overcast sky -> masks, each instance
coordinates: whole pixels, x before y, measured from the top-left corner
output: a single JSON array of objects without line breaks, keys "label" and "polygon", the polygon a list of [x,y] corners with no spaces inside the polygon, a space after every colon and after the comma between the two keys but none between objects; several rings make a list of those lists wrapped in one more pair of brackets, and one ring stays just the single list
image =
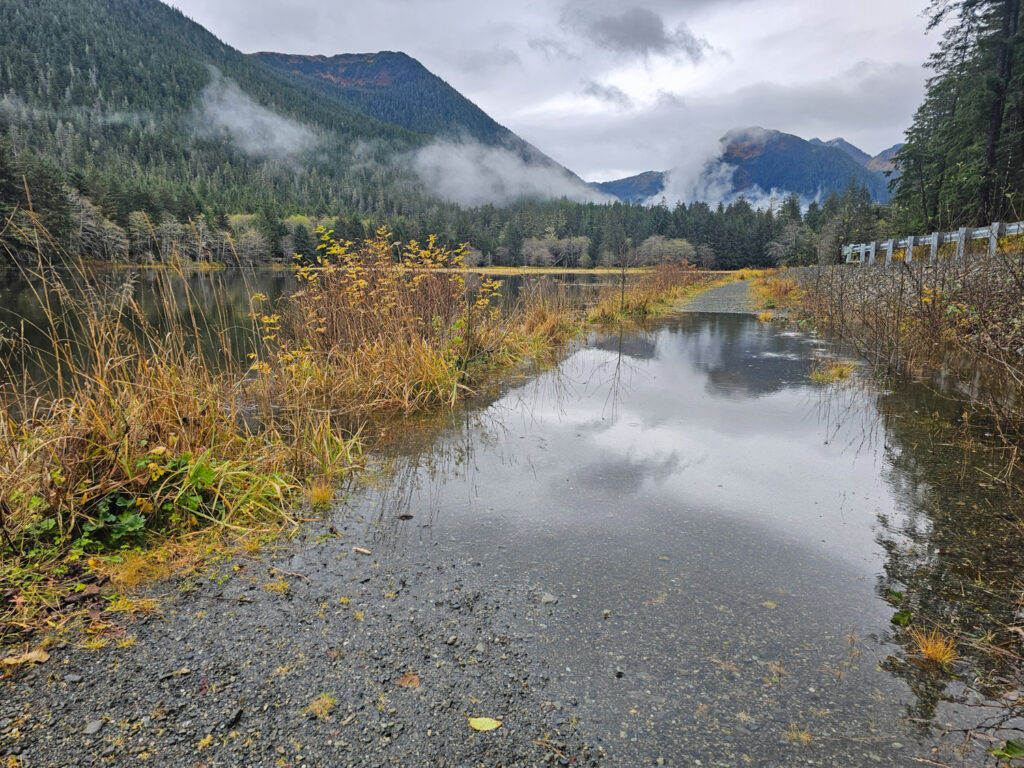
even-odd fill
[{"label": "overcast sky", "polygon": [[827,140],[841,135],[872,155],[899,141],[922,97],[927,71],[922,67],[939,35],[925,35],[924,0],[640,0],[554,0],[550,2],[493,0],[173,0],[169,1],[228,43],[246,52],[263,51],[315,54],[401,50],[416,58],[506,126],[588,180],[602,180],[675,167],[694,156],[709,157],[719,137],[731,128],[756,125]]}]

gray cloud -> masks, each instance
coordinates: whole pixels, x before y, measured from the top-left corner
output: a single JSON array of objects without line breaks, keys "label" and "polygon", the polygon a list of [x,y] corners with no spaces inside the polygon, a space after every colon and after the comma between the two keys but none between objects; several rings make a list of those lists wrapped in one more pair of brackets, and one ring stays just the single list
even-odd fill
[{"label": "gray cloud", "polygon": [[540,53],[549,61],[554,59],[577,60],[581,59],[578,55],[574,54],[564,42],[550,38],[535,38],[528,41],[529,48]]},{"label": "gray cloud", "polygon": [[590,81],[585,83],[582,91],[584,95],[591,96],[605,102],[623,109],[630,109],[633,105],[633,101],[630,96],[618,87],[603,85],[595,81]]},{"label": "gray cloud", "polygon": [[699,62],[710,48],[707,41],[694,35],[683,22],[670,30],[661,15],[647,8],[635,7],[611,14],[596,14],[591,10],[580,7],[567,7],[562,13],[562,25],[600,47],[620,54],[647,56],[656,54],[665,55],[683,55],[695,63]]},{"label": "gray cloud", "polygon": [[[938,41],[925,36],[920,10],[928,0],[903,3],[881,0],[835,3],[807,0],[550,0],[520,4],[499,0],[384,0],[346,4],[346,24],[336,24],[338,3],[322,0],[170,0],[225,41],[245,51],[272,50],[310,54],[402,50],[415,57],[504,125],[587,179],[604,179],[675,167],[685,154],[711,152],[724,132],[742,125],[759,125],[805,136],[842,136],[872,154],[900,140],[921,98],[927,72],[921,66]],[[623,91],[633,103],[627,110],[582,91],[589,82]],[[867,61],[851,66],[848,41],[858,39],[858,54]],[[686,50],[696,44],[697,63]],[[682,29],[697,42],[676,35]],[[504,50],[494,59],[487,51]]]}]

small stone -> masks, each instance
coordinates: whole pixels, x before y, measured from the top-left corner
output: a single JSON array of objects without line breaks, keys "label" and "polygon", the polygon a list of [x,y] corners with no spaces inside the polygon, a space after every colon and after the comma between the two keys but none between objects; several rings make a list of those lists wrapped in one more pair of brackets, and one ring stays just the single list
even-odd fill
[{"label": "small stone", "polygon": [[605,619],[609,619],[611,616],[611,611],[609,610],[604,610],[602,613],[602,618]]},{"label": "small stone", "polygon": [[545,605],[554,604],[558,602],[557,598],[549,592],[546,592],[541,595],[540,600],[540,604]]},{"label": "small stone", "polygon": [[486,653],[486,647],[482,641],[476,645],[474,649],[476,653],[481,654]]},{"label": "small stone", "polygon": [[656,765],[661,766],[665,765],[665,760],[663,757],[659,757],[656,761]]},{"label": "small stone", "polygon": [[618,667],[615,667],[614,673],[616,678],[621,679],[624,675],[624,671],[621,667],[617,666]]},{"label": "small stone", "polygon": [[83,681],[83,677],[79,675],[75,674],[69,674],[64,676],[64,680],[66,683],[73,684],[80,683]]},{"label": "small stone", "polygon": [[96,735],[102,728],[105,722],[101,720],[93,720],[88,723],[83,730],[83,734],[89,736]]},{"label": "small stone", "polygon": [[901,749],[903,746],[903,744],[899,742],[893,742],[890,746],[894,749]]},{"label": "small stone", "polygon": [[457,642],[457,638],[454,634],[447,639],[447,645],[452,646],[456,644]]}]

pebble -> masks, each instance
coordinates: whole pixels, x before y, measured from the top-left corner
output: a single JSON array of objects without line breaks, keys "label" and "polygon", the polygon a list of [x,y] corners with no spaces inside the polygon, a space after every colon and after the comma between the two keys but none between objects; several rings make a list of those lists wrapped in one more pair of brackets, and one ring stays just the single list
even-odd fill
[{"label": "pebble", "polygon": [[89,736],[97,734],[102,728],[105,722],[101,720],[93,720],[88,723],[83,730],[83,734]]},{"label": "pebble", "polygon": [[69,674],[64,676],[64,681],[71,684],[80,683],[83,681],[83,677],[79,675],[75,674]]},{"label": "pebble", "polygon": [[457,642],[457,638],[454,634],[447,639],[447,643],[450,647],[451,646],[455,645]]},{"label": "pebble", "polygon": [[558,602],[557,598],[549,592],[546,592],[541,595],[540,600],[540,604],[545,605],[554,604]]}]

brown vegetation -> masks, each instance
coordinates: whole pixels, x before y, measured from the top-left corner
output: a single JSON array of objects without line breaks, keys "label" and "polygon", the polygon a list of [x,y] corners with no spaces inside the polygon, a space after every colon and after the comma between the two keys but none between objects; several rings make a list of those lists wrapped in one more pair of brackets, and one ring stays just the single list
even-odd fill
[{"label": "brown vegetation", "polygon": [[[251,332],[246,349],[234,348],[201,313],[171,253],[156,285],[166,323],[153,322],[135,300],[130,277],[112,288],[81,262],[68,259],[57,268],[40,258],[25,274],[47,312],[44,348],[28,349],[15,341],[2,365],[0,448],[0,638],[39,626],[40,620],[78,603],[75,587],[117,576],[126,589],[151,574],[166,574],[164,564],[195,561],[177,552],[183,540],[194,540],[200,549],[221,533],[245,536],[295,522],[293,506],[303,488],[312,507],[329,505],[338,477],[359,462],[362,443],[358,425],[372,413],[448,407],[499,369],[552,352],[582,328],[587,312],[563,291],[530,290],[511,306],[502,301],[500,281],[460,274],[461,252],[438,247],[435,243],[398,245],[383,229],[363,244],[341,243],[325,233],[317,262],[298,267],[300,289],[273,307],[262,295],[251,296]],[[683,288],[700,283],[693,269],[665,266],[646,272],[615,292],[616,304],[603,294],[595,319],[648,315]],[[181,323],[180,286],[186,285],[187,322]],[[216,362],[202,352],[215,346]]]},{"label": "brown vegetation", "polygon": [[940,259],[935,263],[915,262],[872,268],[841,266],[805,270],[801,275],[802,305],[822,332],[852,344],[864,357],[890,371],[906,370],[928,376],[940,376],[942,385],[971,400],[1000,434],[1011,453],[1010,465],[1017,463],[1024,436],[1024,253],[1000,254],[993,258]]}]

